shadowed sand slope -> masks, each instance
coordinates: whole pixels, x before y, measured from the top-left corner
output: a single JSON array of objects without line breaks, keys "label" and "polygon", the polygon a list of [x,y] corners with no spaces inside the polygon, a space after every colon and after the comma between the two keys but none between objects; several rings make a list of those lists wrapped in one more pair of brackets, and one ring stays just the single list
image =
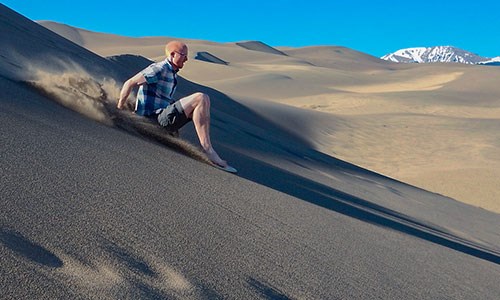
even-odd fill
[{"label": "shadowed sand slope", "polygon": [[[334,298],[383,299],[495,299],[500,291],[496,281],[500,274],[500,243],[498,215],[382,176],[318,151],[318,125],[328,132],[352,123],[347,116],[333,118],[328,114],[244,96],[234,97],[186,78],[179,79],[179,96],[201,91],[210,95],[212,104],[212,133],[216,150],[239,170],[238,176],[223,172],[188,156],[181,146],[173,152],[170,144],[147,136],[154,128],[138,132],[135,126],[140,119],[122,119],[111,109],[128,61],[133,75],[145,60],[128,56],[107,60],[73,44],[67,44],[66,49],[46,47],[39,50],[75,62],[78,68],[64,66],[55,74],[32,54],[17,58],[3,49],[0,68],[2,147],[0,231],[0,284],[4,298],[177,299],[229,298],[244,299],[329,299]],[[63,39],[41,30],[38,25],[0,5],[0,21],[14,26],[2,28],[2,38],[13,50],[18,45],[13,36],[29,40],[31,36],[12,30],[39,31],[38,39],[63,45]],[[247,57],[238,61],[227,45],[206,44],[206,51],[230,62],[228,66],[192,60],[189,66],[203,71],[240,72],[248,67]],[[60,94],[47,93],[47,87],[32,88],[40,74],[66,76],[67,80],[52,85]],[[61,105],[64,99],[83,114],[93,110],[105,115],[98,123]],[[36,65],[39,73],[23,67],[12,77],[7,65]],[[192,125],[180,132],[192,145],[197,143]],[[291,63],[288,57],[264,58],[265,62],[284,66]],[[77,57],[83,56],[95,67],[80,66]],[[107,76],[93,77],[92,72],[104,66]],[[84,103],[76,104],[69,99],[77,97]],[[205,42],[194,45],[202,49]]]},{"label": "shadowed sand slope", "polygon": [[201,51],[203,52],[197,52],[195,59],[212,63],[227,65],[228,63],[213,55],[207,52]]},{"label": "shadowed sand slope", "polygon": [[254,51],[258,51],[273,54],[282,55],[286,55],[286,54],[270,46],[258,41],[249,41],[245,42],[238,42],[235,44],[246,49]]}]

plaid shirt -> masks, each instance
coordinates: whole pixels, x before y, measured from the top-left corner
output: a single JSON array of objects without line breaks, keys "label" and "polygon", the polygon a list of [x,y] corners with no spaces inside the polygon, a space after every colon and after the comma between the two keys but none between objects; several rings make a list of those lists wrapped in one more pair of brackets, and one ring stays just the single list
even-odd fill
[{"label": "plaid shirt", "polygon": [[172,97],[175,92],[177,83],[176,72],[166,58],[164,61],[154,63],[147,67],[142,72],[146,80],[146,84],[141,85],[138,91],[135,112],[137,114],[145,116],[149,116],[154,114],[158,114],[169,105],[175,102]]}]

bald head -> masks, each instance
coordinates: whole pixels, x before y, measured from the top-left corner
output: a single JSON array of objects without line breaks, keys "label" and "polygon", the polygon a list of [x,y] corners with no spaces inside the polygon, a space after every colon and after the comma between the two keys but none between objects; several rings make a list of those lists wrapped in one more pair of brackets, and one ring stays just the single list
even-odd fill
[{"label": "bald head", "polygon": [[172,42],[167,43],[165,47],[165,53],[169,62],[171,63],[174,68],[174,69],[179,70],[183,68],[184,64],[188,59],[187,54],[188,56],[188,50],[187,46],[183,42],[177,41],[170,41]]},{"label": "bald head", "polygon": [[171,55],[173,51],[174,52],[178,52],[185,53],[187,52],[187,47],[185,43],[178,41],[174,40],[167,43],[165,47],[165,53],[167,57]]}]

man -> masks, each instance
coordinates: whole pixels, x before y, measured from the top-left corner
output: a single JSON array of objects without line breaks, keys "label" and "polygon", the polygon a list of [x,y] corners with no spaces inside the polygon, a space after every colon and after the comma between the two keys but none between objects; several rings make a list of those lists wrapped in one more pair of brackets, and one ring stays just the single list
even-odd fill
[{"label": "man", "polygon": [[210,100],[209,96],[203,93],[196,93],[176,101],[173,98],[177,83],[177,72],[181,70],[188,59],[188,50],[187,45],[179,41],[172,41],[166,44],[165,51],[167,58],[163,61],[152,64],[125,82],[120,93],[120,97],[117,104],[117,109],[124,109],[127,99],[133,88],[139,86],[136,103],[135,113],[143,116],[156,118],[159,124],[165,128],[170,132],[175,132],[190,121],[193,121],[201,146],[208,157],[213,163],[224,168],[227,167],[227,162],[221,159],[212,146],[209,133],[210,121]]}]

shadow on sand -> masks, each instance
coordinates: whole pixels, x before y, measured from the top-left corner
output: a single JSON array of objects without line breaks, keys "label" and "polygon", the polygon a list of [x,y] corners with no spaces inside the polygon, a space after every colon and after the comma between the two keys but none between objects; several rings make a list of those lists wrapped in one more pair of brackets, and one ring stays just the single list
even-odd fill
[{"label": "shadow on sand", "polygon": [[62,260],[52,253],[43,247],[31,241],[17,232],[7,228],[2,227],[0,230],[0,243],[11,250],[18,255],[28,259],[36,263],[49,267],[54,268],[58,268],[63,266]]},{"label": "shadow on sand", "polygon": [[[239,176],[265,186],[316,205],[359,220],[394,230],[479,258],[495,263],[500,265],[500,253],[456,236],[397,212],[375,204],[366,199],[362,199],[266,163],[262,161],[228,149],[226,153],[233,160],[238,162]],[[227,96],[213,89],[189,82],[190,90],[201,91],[210,95],[214,106],[220,111],[231,112],[231,115],[238,116],[237,120],[232,119],[224,120],[220,115],[214,114],[214,125],[217,129],[227,131],[234,130],[246,137],[238,137],[238,147],[243,147],[274,156],[282,156],[283,160],[300,161],[306,155],[317,163],[329,168],[340,169],[344,171],[353,171],[359,175],[368,177],[383,176],[316,151],[308,142],[280,127]],[[268,145],[260,148],[256,144]],[[273,134],[266,136],[265,131]]]},{"label": "shadow on sand", "polygon": [[261,282],[254,278],[250,277],[247,281],[250,286],[251,287],[255,290],[262,299],[284,300],[289,300],[292,298],[290,298],[276,288],[271,286],[268,284]]},{"label": "shadow on sand", "polygon": [[292,173],[257,160],[247,157],[239,156],[238,161],[241,171],[251,167],[252,172],[240,172],[240,176],[273,189],[322,207],[353,218],[379,226],[385,227],[470,255],[495,263],[500,265],[500,253],[485,248],[481,246],[431,227],[409,217],[362,199]]}]

